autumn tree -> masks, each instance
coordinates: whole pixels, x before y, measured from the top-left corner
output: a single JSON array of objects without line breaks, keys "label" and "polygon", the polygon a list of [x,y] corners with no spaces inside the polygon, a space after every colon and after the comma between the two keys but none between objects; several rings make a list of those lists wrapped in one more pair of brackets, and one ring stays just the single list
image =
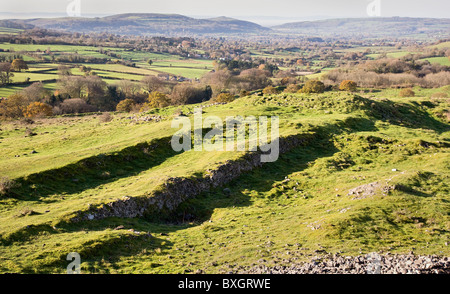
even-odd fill
[{"label": "autumn tree", "polygon": [[132,99],[128,98],[121,101],[117,104],[116,109],[117,111],[130,112],[136,104],[136,102]]},{"label": "autumn tree", "polygon": [[27,104],[27,103],[24,97],[20,94],[13,94],[6,98],[7,99],[2,99],[0,102],[0,116],[2,119],[9,118],[14,118],[23,117],[23,113],[26,108]]},{"label": "autumn tree", "polygon": [[17,58],[13,60],[11,64],[11,68],[13,71],[17,71],[20,72],[22,70],[28,70],[28,67],[26,63],[23,59],[21,59]]},{"label": "autumn tree", "polygon": [[34,102],[27,106],[27,107],[24,111],[24,116],[29,118],[40,117],[50,116],[53,115],[53,110],[51,106],[47,104],[39,102]]},{"label": "autumn tree", "polygon": [[162,108],[167,106],[170,104],[169,99],[166,94],[156,91],[154,91],[150,93],[148,97],[148,101],[145,106],[146,106],[151,109],[154,108]]}]

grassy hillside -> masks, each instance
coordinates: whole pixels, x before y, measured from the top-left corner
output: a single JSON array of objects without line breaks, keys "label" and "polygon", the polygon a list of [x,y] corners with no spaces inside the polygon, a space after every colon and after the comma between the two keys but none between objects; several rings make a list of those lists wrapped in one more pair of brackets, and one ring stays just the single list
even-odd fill
[{"label": "grassy hillside", "polygon": [[256,33],[270,30],[254,23],[225,17],[206,19],[197,19],[181,15],[173,14],[131,13],[133,14],[121,14],[97,18],[72,18],[68,17],[62,18],[46,18],[23,20],[14,20],[20,24],[31,25],[42,28],[62,30],[74,32],[99,32],[114,31],[119,34],[145,35],[156,34],[213,34]]},{"label": "grassy hillside", "polygon": [[438,64],[448,66],[450,66],[450,61],[449,57],[430,57],[432,58],[428,58],[422,59],[428,61],[432,64]]},{"label": "grassy hillside", "polygon": [[378,17],[374,18],[360,18],[338,19],[333,19],[313,21],[307,21],[283,24],[278,26],[272,27],[273,31],[295,34],[333,37],[351,37],[356,35],[362,37],[380,38],[385,37],[403,37],[426,38],[435,35],[437,36],[442,34],[448,36],[448,30],[450,23],[450,19],[413,18],[403,17]]},{"label": "grassy hillside", "polygon": [[[69,252],[80,252],[83,273],[170,273],[203,271],[209,273],[225,272],[236,265],[249,265],[260,262],[270,265],[288,256],[306,260],[310,254],[324,250],[349,255],[378,251],[449,255],[450,228],[449,207],[450,126],[446,114],[450,106],[448,99],[429,99],[427,93],[414,98],[397,98],[394,92],[360,95],[349,93],[328,92],[323,94],[286,94],[242,97],[227,105],[215,105],[203,108],[203,117],[213,114],[222,118],[239,115],[246,116],[277,115],[280,119],[280,138],[297,135],[305,140],[279,157],[277,161],[243,173],[236,172],[236,178],[201,193],[164,214],[150,210],[141,217],[116,217],[74,221],[74,216],[98,209],[121,206],[130,197],[140,201],[153,197],[166,189],[171,178],[188,178],[195,182],[225,162],[243,160],[245,152],[213,152],[199,151],[174,152],[168,143],[175,130],[170,127],[177,108],[171,107],[137,115],[114,113],[112,122],[100,122],[98,115],[91,115],[42,119],[30,125],[17,121],[0,125],[0,172],[5,193],[0,199],[0,272],[64,272],[67,265],[66,257]],[[191,118],[195,104],[181,110]]]}]

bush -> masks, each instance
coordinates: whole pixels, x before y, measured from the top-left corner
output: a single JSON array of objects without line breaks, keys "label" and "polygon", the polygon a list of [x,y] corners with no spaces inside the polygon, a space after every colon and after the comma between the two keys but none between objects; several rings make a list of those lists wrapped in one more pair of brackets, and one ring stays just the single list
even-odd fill
[{"label": "bush", "polygon": [[289,84],[284,91],[286,93],[297,93],[300,89],[301,91],[302,86],[298,84]]},{"label": "bush", "polygon": [[190,84],[179,83],[174,87],[170,96],[171,104],[176,105],[192,104],[199,103],[209,100],[211,98],[212,92],[211,87],[207,86],[203,88],[204,87],[199,87],[193,86]]},{"label": "bush", "polygon": [[351,80],[344,80],[340,83],[339,90],[344,91],[349,91],[353,92],[356,91],[357,86],[356,82],[355,82]]},{"label": "bush", "polygon": [[117,104],[116,109],[118,111],[129,112],[134,108],[132,107],[136,104],[134,100],[128,98],[121,101]]},{"label": "bush", "polygon": [[0,180],[0,196],[4,196],[8,194],[16,185],[14,181],[9,179],[8,177],[1,177]]},{"label": "bush", "polygon": [[250,92],[245,90],[241,90],[239,96],[242,97],[249,96],[251,93]]},{"label": "bush", "polygon": [[113,117],[112,116],[109,112],[106,112],[102,113],[99,117],[99,121],[103,123],[109,122],[112,121]]},{"label": "bush", "polygon": [[446,93],[440,92],[438,92],[433,94],[432,93],[431,98],[437,99],[435,98],[448,98],[448,95]]},{"label": "bush", "polygon": [[53,110],[51,106],[47,104],[39,102],[34,102],[29,105],[28,106],[24,112],[24,116],[29,118],[40,117],[44,117],[53,115]]},{"label": "bush", "polygon": [[216,96],[213,100],[213,102],[221,103],[225,103],[232,102],[235,98],[232,94],[228,93],[220,93],[220,94]]},{"label": "bush", "polygon": [[399,93],[399,97],[413,97],[415,96],[415,92],[411,89],[402,89]]},{"label": "bush", "polygon": [[423,78],[424,82],[422,86],[436,88],[445,86],[450,85],[450,72],[446,71],[440,71],[442,72],[428,74]]},{"label": "bush", "polygon": [[272,86],[268,86],[263,89],[263,94],[278,94],[278,90],[274,87]]},{"label": "bush", "polygon": [[302,93],[323,93],[325,90],[325,86],[321,81],[315,80],[310,80],[306,82],[304,86],[299,92]]},{"label": "bush", "polygon": [[59,109],[60,113],[65,114],[81,113],[92,112],[96,110],[94,106],[87,104],[86,101],[80,98],[75,98],[71,99],[67,99],[62,102],[59,106]]}]

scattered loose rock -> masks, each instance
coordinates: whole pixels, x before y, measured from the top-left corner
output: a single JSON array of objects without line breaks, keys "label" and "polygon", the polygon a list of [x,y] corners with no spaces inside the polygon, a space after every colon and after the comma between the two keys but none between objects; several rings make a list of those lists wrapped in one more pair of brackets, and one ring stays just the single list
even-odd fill
[{"label": "scattered loose rock", "polygon": [[309,262],[300,263],[289,260],[275,266],[270,267],[264,264],[265,261],[258,260],[259,264],[247,267],[240,266],[234,269],[231,273],[246,274],[450,274],[450,258],[433,255],[419,256],[412,254],[414,253],[393,255],[388,253],[383,255],[379,255],[375,253],[369,254],[351,257],[352,256],[342,256],[338,254],[326,254],[312,257]]}]

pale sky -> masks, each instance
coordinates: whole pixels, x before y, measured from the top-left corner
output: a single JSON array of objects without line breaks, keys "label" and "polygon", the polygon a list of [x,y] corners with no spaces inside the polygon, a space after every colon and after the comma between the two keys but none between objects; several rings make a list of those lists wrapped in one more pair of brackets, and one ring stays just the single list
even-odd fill
[{"label": "pale sky", "polygon": [[229,16],[254,21],[258,23],[277,19],[288,20],[308,20],[330,18],[359,17],[368,17],[367,6],[374,1],[379,1],[380,5],[379,16],[427,17],[444,18],[450,17],[450,0],[444,0],[190,0],[62,0],[0,0],[0,18],[21,18],[66,16],[67,7],[74,1],[79,1],[80,14],[86,17],[138,12],[143,13],[173,13],[196,17]]}]

